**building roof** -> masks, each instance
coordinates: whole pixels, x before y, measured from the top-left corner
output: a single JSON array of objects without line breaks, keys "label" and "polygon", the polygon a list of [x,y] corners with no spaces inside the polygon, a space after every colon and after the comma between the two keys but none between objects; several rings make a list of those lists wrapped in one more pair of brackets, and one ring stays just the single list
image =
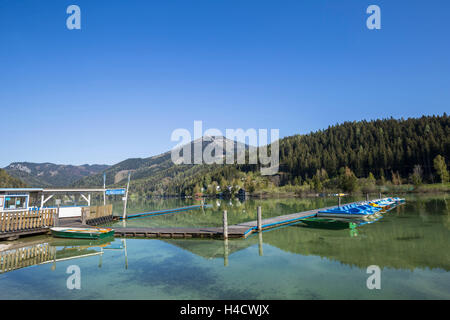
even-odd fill
[{"label": "building roof", "polygon": [[39,188],[0,188],[0,192],[41,192],[45,189]]},{"label": "building roof", "polygon": [[52,193],[63,192],[67,192],[71,193],[72,192],[103,192],[107,189],[100,188],[92,189],[54,189],[34,188],[0,188],[0,193],[5,192],[37,192]]}]

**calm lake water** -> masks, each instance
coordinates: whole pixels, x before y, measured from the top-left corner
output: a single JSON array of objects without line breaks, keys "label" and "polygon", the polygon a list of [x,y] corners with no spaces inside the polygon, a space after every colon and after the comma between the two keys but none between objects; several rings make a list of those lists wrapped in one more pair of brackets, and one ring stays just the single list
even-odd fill
[{"label": "calm lake water", "polygon": [[[90,242],[86,240],[64,240],[41,236],[13,242],[15,248],[2,253],[4,260],[0,270],[0,299],[450,299],[450,199],[445,195],[435,196],[408,196],[406,204],[393,209],[377,222],[359,227],[355,230],[333,230],[311,229],[298,224],[256,234],[244,240],[179,239],[175,240],[114,239],[103,243]],[[336,204],[336,198],[312,199],[277,199],[239,202],[239,201],[210,200],[211,208],[127,221],[126,226],[132,227],[139,226],[221,226],[223,209],[228,210],[228,221],[232,224],[255,219],[257,205],[262,205],[263,218]],[[129,201],[129,214],[200,203],[194,200],[169,199],[153,201]],[[366,285],[369,265],[378,265],[381,270],[381,290],[369,290]],[[81,273],[81,289],[68,290],[67,281],[70,275],[66,271],[72,265],[79,266]],[[21,262],[14,255],[19,249],[28,253],[30,258]],[[115,212],[121,214],[121,203],[116,203]],[[347,203],[358,199],[346,199]]]}]

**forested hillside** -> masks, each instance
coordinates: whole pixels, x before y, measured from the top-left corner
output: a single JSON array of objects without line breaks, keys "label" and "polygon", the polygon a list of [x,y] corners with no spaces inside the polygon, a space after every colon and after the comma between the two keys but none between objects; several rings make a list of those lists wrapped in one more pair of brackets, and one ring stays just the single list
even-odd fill
[{"label": "forested hillside", "polygon": [[318,170],[324,170],[329,177],[337,176],[341,167],[349,167],[357,177],[366,177],[371,173],[378,179],[384,177],[389,179],[398,174],[401,178],[405,178],[412,174],[415,167],[419,165],[425,182],[437,182],[433,162],[434,158],[439,154],[449,161],[450,151],[450,118],[445,115],[403,120],[389,119],[372,121],[348,122],[338,125],[332,126],[325,130],[316,132],[306,135],[298,135],[283,139],[280,144],[281,171],[285,173],[285,183],[298,183],[315,175]]},{"label": "forested hillside", "polygon": [[[166,195],[234,193],[241,187],[251,192],[273,188],[296,186],[315,191],[332,190],[354,191],[359,188],[371,190],[377,185],[393,184],[398,185],[409,183],[414,184],[448,182],[447,164],[450,158],[450,118],[445,114],[441,116],[434,116],[406,119],[387,119],[370,121],[346,122],[310,134],[287,137],[280,140],[280,170],[276,176],[261,176],[258,165],[174,165],[171,161],[169,153],[145,159],[128,159],[106,170],[108,185],[123,185],[127,172],[132,171],[131,191],[143,195]],[[102,184],[102,175],[98,174],[83,179],[75,184],[79,186],[98,186]]]},{"label": "forested hillside", "polygon": [[1,169],[0,170],[0,188],[17,188],[26,187],[26,184],[24,183],[20,180],[9,175],[8,174],[5,170]]}]

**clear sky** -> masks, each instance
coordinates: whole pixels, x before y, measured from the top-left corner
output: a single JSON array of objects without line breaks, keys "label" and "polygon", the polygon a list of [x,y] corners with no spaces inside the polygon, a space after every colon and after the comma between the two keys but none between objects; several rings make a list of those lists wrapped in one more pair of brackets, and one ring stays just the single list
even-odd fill
[{"label": "clear sky", "polygon": [[[170,140],[173,129],[185,128],[193,132],[193,120],[202,120],[204,128],[280,129],[280,136],[306,133],[348,120],[412,117],[449,112],[450,95],[450,1],[378,0],[156,0],[117,0],[111,1],[89,0],[0,0],[0,83],[1,139],[0,168],[16,161],[49,162],[64,164],[104,163],[113,164],[130,157],[146,157],[167,151],[177,143]],[[381,30],[368,30],[366,7],[376,3],[381,9]],[[75,4],[81,8],[81,30],[67,30],[67,6]]]}]

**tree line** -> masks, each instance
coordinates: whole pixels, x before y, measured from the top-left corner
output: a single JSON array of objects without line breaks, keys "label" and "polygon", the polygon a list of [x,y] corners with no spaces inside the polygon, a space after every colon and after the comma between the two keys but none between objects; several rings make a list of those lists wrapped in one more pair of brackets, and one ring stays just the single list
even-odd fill
[{"label": "tree line", "polygon": [[250,193],[275,187],[298,186],[306,190],[321,191],[325,190],[352,191],[359,189],[366,191],[373,191],[376,185],[424,184],[429,183],[448,182],[448,174],[447,165],[449,160],[450,140],[450,120],[446,113],[441,116],[424,116],[420,118],[398,119],[383,119],[379,120],[346,122],[304,135],[297,135],[280,139],[280,169],[278,175],[266,177],[259,175],[259,165],[205,165],[175,166],[148,178],[134,182],[134,188],[141,194],[175,195],[216,194],[235,194],[240,187]]}]

